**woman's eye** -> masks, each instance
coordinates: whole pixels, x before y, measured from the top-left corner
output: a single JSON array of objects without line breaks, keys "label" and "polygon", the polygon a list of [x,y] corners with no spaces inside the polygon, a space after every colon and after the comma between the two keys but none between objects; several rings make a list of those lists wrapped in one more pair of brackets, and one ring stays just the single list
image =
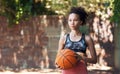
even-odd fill
[{"label": "woman's eye", "polygon": [[80,21],[76,19],[75,19],[74,21]]},{"label": "woman's eye", "polygon": [[68,20],[69,22],[73,20]]}]

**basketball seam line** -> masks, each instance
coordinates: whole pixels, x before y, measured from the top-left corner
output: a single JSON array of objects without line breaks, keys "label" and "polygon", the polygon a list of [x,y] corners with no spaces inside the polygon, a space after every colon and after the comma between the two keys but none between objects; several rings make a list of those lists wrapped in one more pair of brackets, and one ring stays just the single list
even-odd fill
[{"label": "basketball seam line", "polygon": [[[60,52],[63,56],[65,58],[73,65],[71,66],[74,66],[72,62],[64,56],[62,52]],[[70,51],[69,50],[69,52],[70,52]]]}]

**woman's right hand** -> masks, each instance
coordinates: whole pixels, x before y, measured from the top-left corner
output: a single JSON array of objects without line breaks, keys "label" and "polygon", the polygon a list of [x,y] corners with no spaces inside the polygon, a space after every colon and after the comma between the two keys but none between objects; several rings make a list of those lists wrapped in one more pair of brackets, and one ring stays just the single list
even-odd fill
[{"label": "woman's right hand", "polygon": [[76,52],[76,56],[78,60],[79,62],[79,60],[83,60],[85,56],[84,57],[84,53],[78,52]]}]

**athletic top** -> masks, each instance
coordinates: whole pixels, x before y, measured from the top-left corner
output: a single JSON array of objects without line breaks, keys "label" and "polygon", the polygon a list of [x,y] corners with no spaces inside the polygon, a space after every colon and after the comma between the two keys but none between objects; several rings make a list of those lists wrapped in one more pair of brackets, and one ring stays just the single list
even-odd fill
[{"label": "athletic top", "polygon": [[64,48],[67,48],[72,50],[76,52],[81,52],[86,53],[87,43],[86,45],[85,38],[85,34],[82,34],[82,36],[80,40],[78,41],[71,41],[70,39],[70,35],[68,33],[67,35]]}]

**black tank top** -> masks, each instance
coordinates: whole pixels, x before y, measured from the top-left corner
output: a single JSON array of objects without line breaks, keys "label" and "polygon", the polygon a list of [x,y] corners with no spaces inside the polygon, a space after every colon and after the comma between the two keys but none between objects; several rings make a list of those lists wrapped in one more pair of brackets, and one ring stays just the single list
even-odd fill
[{"label": "black tank top", "polygon": [[64,48],[67,48],[72,50],[76,52],[81,52],[86,53],[87,43],[86,45],[85,38],[85,34],[82,34],[82,36],[80,40],[79,41],[75,41],[75,42],[70,40],[70,35],[68,33],[67,35]]}]

